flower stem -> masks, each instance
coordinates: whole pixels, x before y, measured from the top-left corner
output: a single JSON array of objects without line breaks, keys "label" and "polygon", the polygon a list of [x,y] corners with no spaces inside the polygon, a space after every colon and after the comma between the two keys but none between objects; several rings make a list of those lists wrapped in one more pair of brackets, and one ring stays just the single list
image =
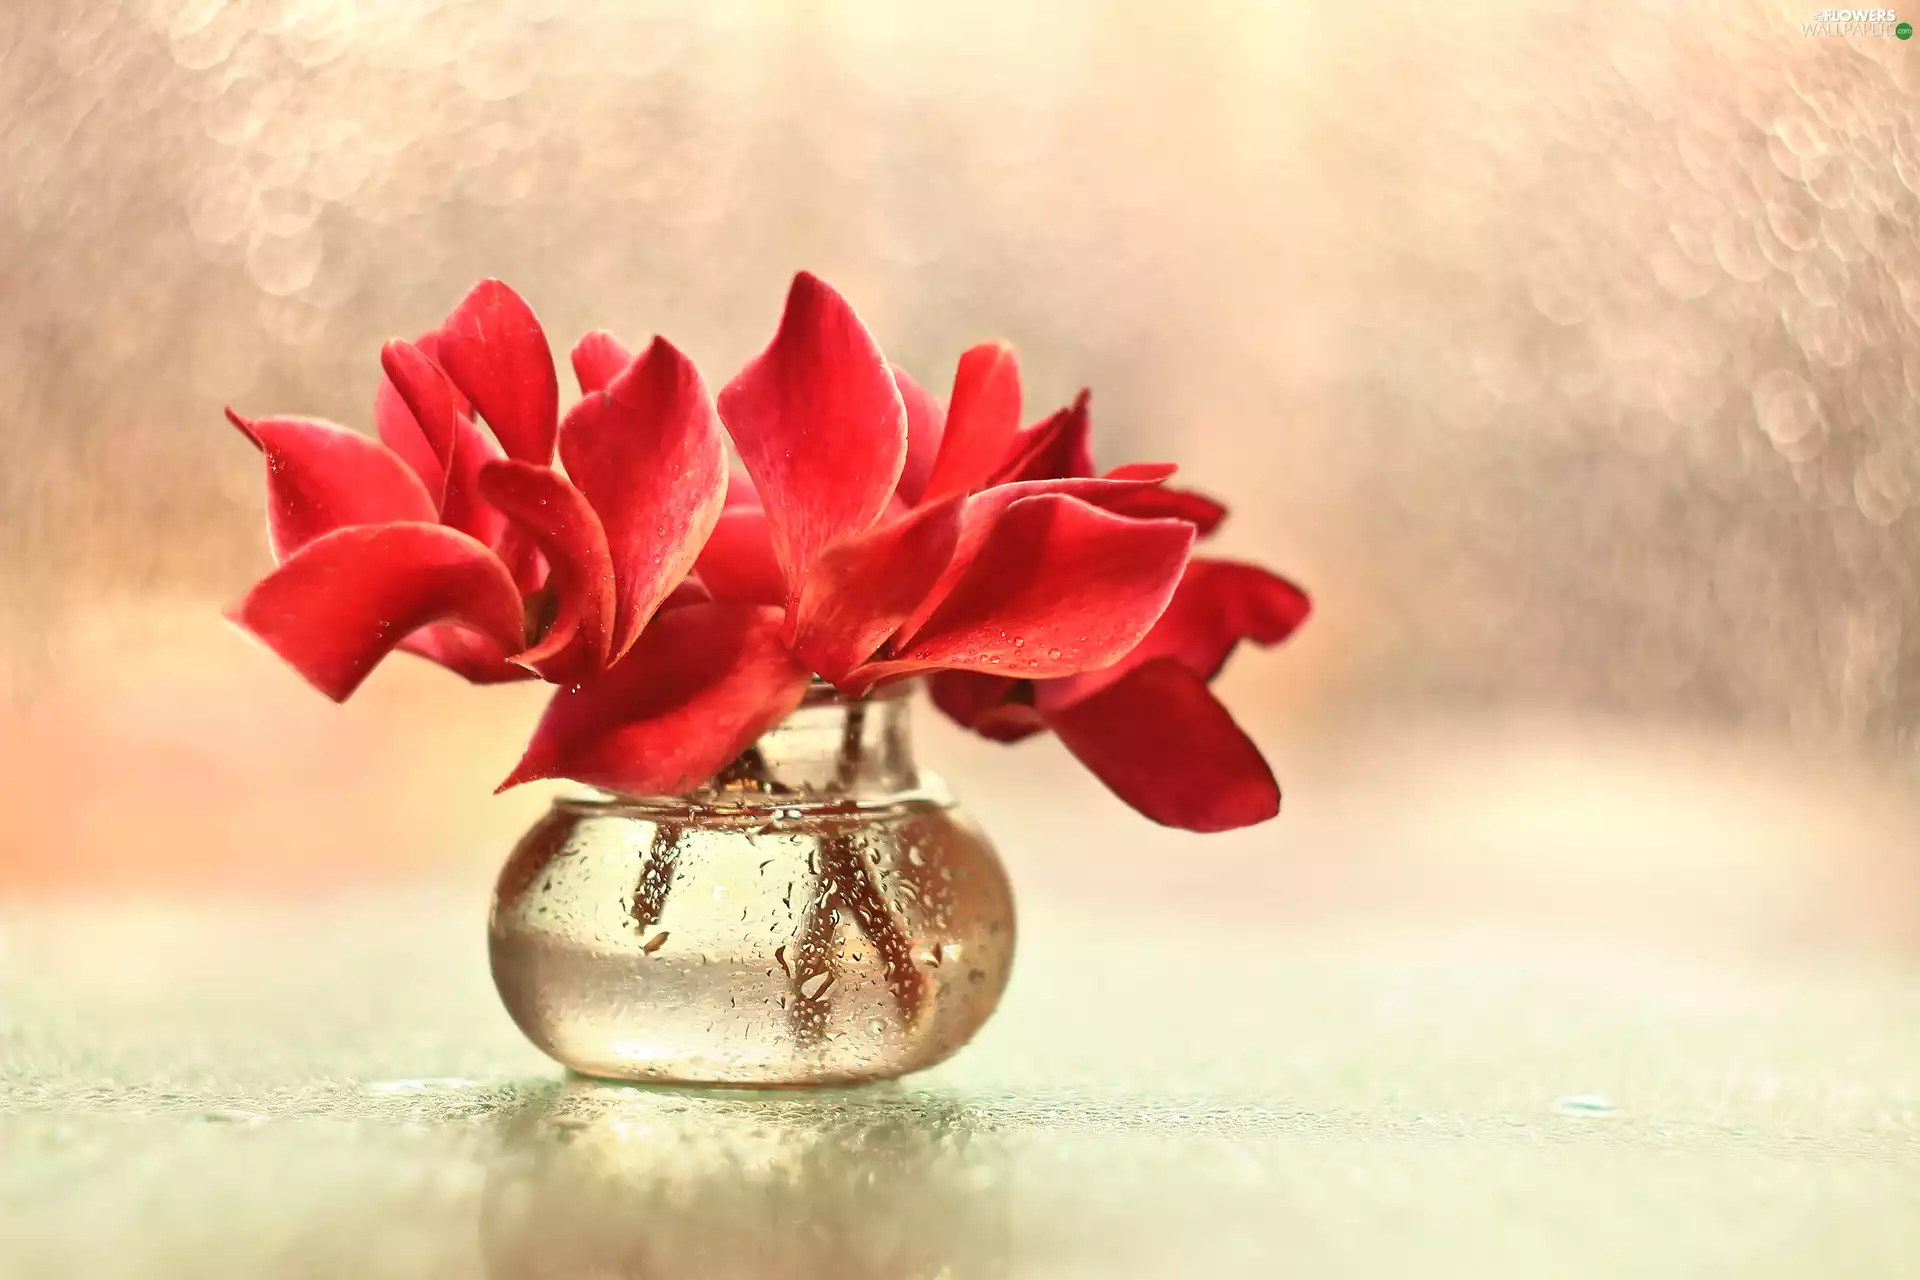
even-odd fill
[{"label": "flower stem", "polygon": [[663,823],[657,826],[634,893],[631,915],[644,943],[664,909],[674,876],[682,828]]},{"label": "flower stem", "polygon": [[851,790],[857,780],[861,761],[867,710],[865,700],[852,703],[847,709],[836,768],[835,786],[842,791]]},{"label": "flower stem", "polygon": [[[790,975],[793,995],[788,1020],[796,1040],[816,1044],[823,1034],[838,973],[838,957],[833,946],[841,907],[845,908],[878,956],[889,992],[907,1029],[917,1028],[931,1010],[932,983],[914,962],[912,933],[906,919],[887,901],[873,863],[856,838],[858,816],[827,820],[833,827],[819,835],[817,872],[819,892],[811,896],[802,914]],[[849,794],[857,782],[864,757],[865,702],[848,706],[835,771],[834,790]],[[803,989],[823,973],[831,976],[808,997]]]}]

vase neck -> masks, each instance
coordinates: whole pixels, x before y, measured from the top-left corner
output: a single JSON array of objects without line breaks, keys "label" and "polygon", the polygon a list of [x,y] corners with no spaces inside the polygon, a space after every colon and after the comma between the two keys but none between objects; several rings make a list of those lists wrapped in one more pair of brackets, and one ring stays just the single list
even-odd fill
[{"label": "vase neck", "polygon": [[719,774],[703,791],[737,799],[744,796],[791,797],[821,801],[882,799],[920,784],[911,742],[911,682],[901,682],[865,699],[846,699],[822,683],[810,688],[804,703]]}]

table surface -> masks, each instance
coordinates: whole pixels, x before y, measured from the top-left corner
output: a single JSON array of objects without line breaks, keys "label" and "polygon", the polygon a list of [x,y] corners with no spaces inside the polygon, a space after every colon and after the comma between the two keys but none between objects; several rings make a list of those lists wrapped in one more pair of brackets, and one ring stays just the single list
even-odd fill
[{"label": "table surface", "polygon": [[523,1042],[498,1007],[485,972],[482,895],[467,890],[376,894],[309,905],[13,908],[0,922],[0,1276],[297,1276],[1106,1277],[1215,1275],[1912,1276],[1920,1265],[1920,987],[1902,965],[1809,966],[1691,959],[1554,938],[1381,924],[1271,923],[1081,905],[1047,892],[1025,904],[1021,961],[1002,1011],[971,1047],[942,1067],[886,1086],[817,1093],[636,1089],[570,1080]]}]

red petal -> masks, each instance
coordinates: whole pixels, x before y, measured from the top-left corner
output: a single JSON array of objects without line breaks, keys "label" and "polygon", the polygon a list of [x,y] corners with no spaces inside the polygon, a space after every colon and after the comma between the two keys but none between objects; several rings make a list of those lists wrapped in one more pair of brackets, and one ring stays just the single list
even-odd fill
[{"label": "red petal", "polygon": [[1210,558],[1192,562],[1169,611],[1178,610],[1165,639],[1155,638],[1156,649],[1181,659],[1190,669],[1209,678],[1218,672],[1236,640],[1247,639],[1265,647],[1283,642],[1311,615],[1311,598],[1297,585],[1256,565]]},{"label": "red petal", "polygon": [[1046,728],[1032,702],[1033,682],[969,671],[938,671],[927,679],[932,702],[955,722],[987,738],[1004,743],[1016,742]]},{"label": "red petal", "polygon": [[1145,480],[1157,482],[1166,480],[1176,474],[1178,469],[1177,464],[1171,463],[1131,463],[1119,465],[1106,473],[1105,478]]},{"label": "red petal", "polygon": [[766,351],[752,361],[719,395],[720,413],[757,488],[772,525],[773,547],[793,599],[820,553],[832,543],[868,528],[886,508],[904,467],[907,441],[905,410],[897,387],[875,342],[844,299],[812,275],[802,272],[793,283],[778,332]]},{"label": "red petal", "polygon": [[761,508],[760,498],[751,478],[742,468],[730,465],[728,475],[724,507],[742,506]]},{"label": "red petal", "polygon": [[690,575],[674,588],[656,614],[689,605],[711,602],[715,597],[709,588],[696,576]]},{"label": "red petal", "polygon": [[443,500],[447,469],[436,455],[403,398],[390,379],[383,375],[376,392],[374,418],[379,439],[403,460],[437,504]]},{"label": "red petal", "polygon": [[[426,357],[444,370],[441,360],[441,333],[439,328],[427,331],[416,338],[413,345],[419,349]],[[456,385],[454,388],[456,408],[459,415],[471,417],[473,412],[472,404]]]},{"label": "red petal", "polygon": [[1087,477],[1012,483],[991,488],[967,498],[957,542],[943,575],[897,634],[904,640],[910,639],[958,582],[1007,507],[1022,499],[1049,493],[1076,497],[1102,508],[1116,498],[1144,487],[1148,482]]},{"label": "red petal", "polygon": [[1109,688],[1066,709],[1046,712],[1046,721],[1076,757],[1118,796],[1147,817],[1165,825],[1203,832],[1216,832],[1252,825],[1276,816],[1280,802],[1279,787],[1257,747],[1208,690],[1205,679],[1171,659],[1160,659],[1135,668]]},{"label": "red petal", "polygon": [[695,565],[700,579],[718,599],[766,605],[784,605],[786,590],[772,547],[771,528],[764,511],[756,507],[740,506],[723,510]]},{"label": "red petal", "polygon": [[1179,581],[1193,537],[1192,527],[1177,521],[1137,521],[1114,516],[1078,499],[1051,494],[1022,499],[1008,506],[953,589],[893,661],[872,664],[862,671],[871,680],[931,667],[968,669],[1040,680],[1110,666],[1137,644],[1164,610]]},{"label": "red petal", "polygon": [[930,506],[923,506],[827,549],[808,578],[795,612],[795,650],[819,675],[837,683],[874,654],[925,598],[945,569],[957,539],[963,506],[958,496]]},{"label": "red petal", "polygon": [[556,373],[547,340],[531,309],[519,295],[499,280],[484,280],[471,290],[439,329],[437,360],[498,439],[508,457],[545,465],[552,459],[558,418]]},{"label": "red petal", "polygon": [[1044,711],[1071,704],[1118,680],[1127,670],[1156,659],[1171,658],[1207,681],[1216,676],[1239,641],[1250,640],[1264,647],[1282,642],[1305,621],[1311,610],[1310,598],[1296,585],[1255,565],[1223,560],[1192,559],[1170,604],[1147,637],[1114,668],[1041,685],[1036,700]]},{"label": "red petal", "polygon": [[344,700],[387,653],[412,631],[439,622],[459,623],[479,631],[503,650],[518,649],[522,633],[522,601],[503,565],[489,549],[463,534],[429,522],[341,528],[309,543],[256,586],[227,613],[335,701]]},{"label": "red petal", "polygon": [[571,363],[583,395],[603,390],[632,362],[632,355],[611,332],[595,331],[589,333],[578,342],[571,353]]},{"label": "red petal", "polygon": [[542,589],[548,582],[549,568],[536,539],[521,525],[508,521],[495,545],[495,552],[502,560],[523,596],[527,596]]},{"label": "red petal", "polygon": [[543,637],[515,659],[557,684],[578,681],[605,666],[609,660],[615,593],[613,569],[605,531],[587,498],[564,477],[549,468],[509,459],[487,463],[478,478],[483,496],[507,515],[538,545],[551,569],[547,586],[552,591],[556,612]]},{"label": "red petal", "polygon": [[435,519],[433,500],[399,455],[373,440],[333,423],[301,418],[269,418],[249,421],[228,408],[228,417],[266,456],[269,544],[277,561],[284,560],[312,540],[342,527]]},{"label": "red petal", "polygon": [[1201,538],[1211,535],[1228,514],[1224,505],[1195,491],[1158,486],[1122,496],[1102,504],[1106,509],[1122,515],[1138,518],[1177,518],[1194,525]]},{"label": "red petal", "polygon": [[[375,399],[374,418],[380,439],[404,458],[439,502],[443,495],[447,453],[438,453],[420,426],[406,400],[390,378],[383,373]],[[438,332],[429,330],[412,344],[419,353],[437,366]],[[449,380],[457,415],[470,415],[471,407],[464,395]]]},{"label": "red petal", "polygon": [[456,421],[455,444],[441,515],[443,522],[492,547],[498,547],[507,526],[503,515],[480,496],[478,476],[485,463],[504,457],[499,445],[469,419],[463,417]]},{"label": "red petal", "polygon": [[612,661],[626,653],[661,602],[691,570],[722,509],[726,483],[726,453],[721,427],[705,388],[692,363],[666,340],[658,338],[603,391],[589,394],[567,416],[559,444],[563,463],[604,522],[618,588]]},{"label": "red petal", "polygon": [[504,514],[480,494],[479,473],[489,463],[505,457],[496,441],[464,415],[456,420],[455,451],[441,516],[442,522],[471,536],[493,548],[507,566],[521,592],[526,595],[542,587],[547,569],[534,539],[504,518]]},{"label": "red petal", "polygon": [[654,619],[627,660],[586,685],[557,692],[543,716],[522,760],[500,789],[538,778],[561,777],[631,795],[672,795],[700,785],[799,705],[810,676],[778,637],[784,621],[779,609],[718,602],[677,608]]},{"label": "red petal", "polygon": [[981,488],[1007,459],[1019,428],[1021,393],[1017,356],[1010,344],[993,341],[973,347],[961,355],[954,382],[945,434],[923,499],[930,501],[953,494],[967,494]]},{"label": "red petal", "polygon": [[536,673],[509,660],[507,651],[481,635],[455,625],[434,625],[415,632],[396,645],[397,650],[425,658],[447,668],[473,684],[495,684],[536,679]]},{"label": "red petal", "polygon": [[890,366],[904,406],[907,425],[907,451],[896,493],[906,504],[912,505],[920,502],[941,443],[944,426],[944,413],[938,401],[899,366]]},{"label": "red petal", "polygon": [[415,345],[394,339],[383,346],[381,359],[386,376],[376,400],[376,420],[384,439],[407,459],[438,504],[442,501],[455,444],[458,394],[442,370]]},{"label": "red petal", "polygon": [[1001,484],[1017,481],[1092,476],[1093,470],[1088,442],[1090,426],[1088,409],[1089,393],[1083,389],[1070,407],[1058,411],[1047,419],[1018,433],[1009,448],[1006,461],[993,476],[992,483]]}]

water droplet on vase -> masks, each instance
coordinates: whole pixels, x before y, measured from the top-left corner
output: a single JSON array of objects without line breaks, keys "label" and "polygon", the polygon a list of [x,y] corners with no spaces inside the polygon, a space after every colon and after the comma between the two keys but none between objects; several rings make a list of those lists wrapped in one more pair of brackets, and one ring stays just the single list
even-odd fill
[{"label": "water droplet on vase", "polygon": [[657,953],[667,942],[670,933],[663,930],[656,934],[643,944],[643,951],[650,955]]},{"label": "water droplet on vase", "polygon": [[808,1000],[817,1000],[823,997],[834,981],[834,975],[829,972],[821,972],[807,979],[801,984],[801,995]]},{"label": "water droplet on vase", "polygon": [[1555,1100],[1553,1107],[1558,1113],[1569,1115],[1598,1116],[1617,1114],[1618,1108],[1609,1099],[1599,1094],[1584,1093],[1563,1096]]}]

